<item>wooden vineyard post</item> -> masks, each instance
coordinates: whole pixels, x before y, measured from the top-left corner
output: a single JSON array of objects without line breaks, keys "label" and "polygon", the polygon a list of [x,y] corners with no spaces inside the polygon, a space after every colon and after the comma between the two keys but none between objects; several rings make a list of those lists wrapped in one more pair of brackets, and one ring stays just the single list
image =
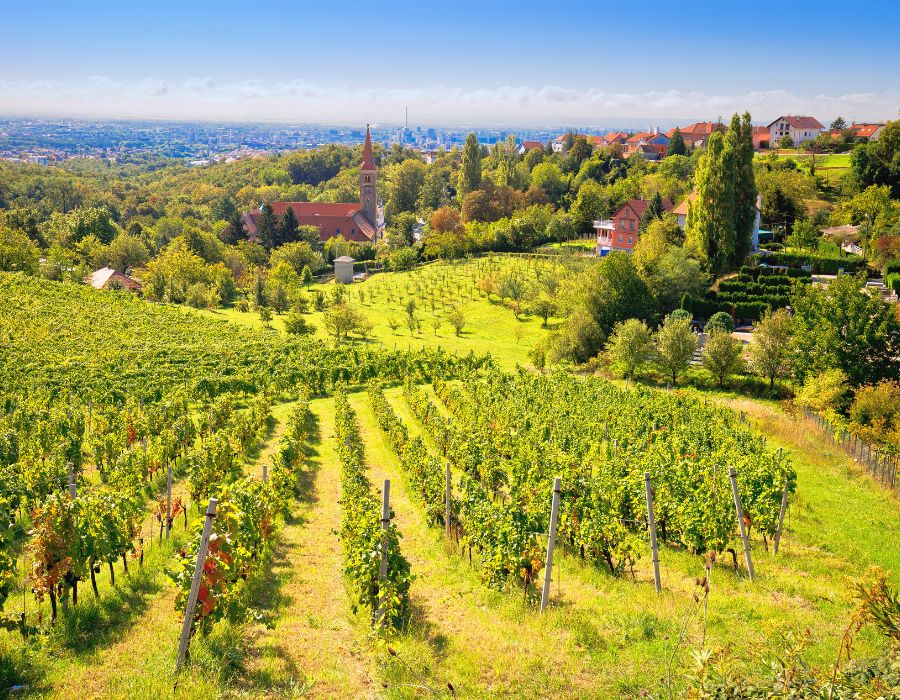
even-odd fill
[{"label": "wooden vineyard post", "polygon": [[262,468],[262,481],[264,484],[267,483],[268,477],[268,470],[267,463],[264,462]]},{"label": "wooden vineyard post", "polygon": [[553,556],[555,545],[561,483],[561,478],[556,477],[554,481],[551,508],[551,512],[550,527],[548,535],[548,542],[544,580],[541,599],[540,612],[543,613],[548,603],[549,599],[552,576]]},{"label": "wooden vineyard post", "polygon": [[390,521],[390,479],[384,479],[381,527],[382,527],[382,546],[379,576],[379,586],[380,594],[379,607],[377,615],[379,624],[384,627],[387,612],[386,608],[388,601],[385,591],[387,587],[388,547],[388,538],[387,533]]},{"label": "wooden vineyard post", "polygon": [[749,541],[747,537],[746,531],[736,478],[736,470],[732,467],[729,472],[733,493],[738,523],[743,544],[746,563],[750,580],[754,580],[754,573],[751,554]]},{"label": "wooden vineyard post", "polygon": [[166,539],[168,539],[170,535],[172,524],[171,501],[172,503],[172,485],[173,473],[171,464],[169,464],[167,472],[166,505]]},{"label": "wooden vineyard post", "polygon": [[777,555],[778,553],[782,531],[784,518],[788,502],[788,495],[789,485],[787,479],[786,479],[781,502],[779,516],[776,533],[774,540],[773,555]]},{"label": "wooden vineyard post", "polygon": [[179,671],[187,656],[194,619],[194,613],[199,592],[199,587],[206,558],[213,520],[216,513],[217,499],[210,498],[202,533],[195,567],[185,613],[177,654],[175,672]]},{"label": "wooden vineyard post", "polygon": [[77,496],[77,489],[75,481],[74,466],[72,462],[67,462],[67,474],[68,490],[70,497],[74,500]]},{"label": "wooden vineyard post", "polygon": [[653,508],[653,498],[650,472],[645,472],[644,476],[645,484],[645,490],[648,513],[648,528],[649,528],[655,587],[657,594],[661,593],[661,583],[655,520]]},{"label": "wooden vineyard post", "polygon": [[448,540],[451,536],[451,492],[452,488],[451,471],[450,463],[447,463],[445,473],[445,533]]}]

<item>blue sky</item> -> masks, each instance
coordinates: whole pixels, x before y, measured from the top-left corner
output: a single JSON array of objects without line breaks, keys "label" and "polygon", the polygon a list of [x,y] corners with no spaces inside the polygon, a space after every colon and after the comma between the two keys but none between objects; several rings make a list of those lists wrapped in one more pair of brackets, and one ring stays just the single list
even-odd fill
[{"label": "blue sky", "polygon": [[786,112],[804,112],[829,120],[838,113],[849,119],[890,118],[900,106],[900,47],[894,35],[900,25],[900,3],[884,0],[856,6],[828,1],[799,6],[786,2],[782,16],[770,9],[778,3],[621,3],[572,1],[568,3],[410,2],[169,2],[6,2],[2,12],[5,28],[0,46],[0,113],[45,113],[102,116],[133,116],[357,122],[398,121],[406,104],[414,120],[434,123],[589,124],[624,118],[664,121],[689,117],[707,118],[749,108],[760,122]]}]

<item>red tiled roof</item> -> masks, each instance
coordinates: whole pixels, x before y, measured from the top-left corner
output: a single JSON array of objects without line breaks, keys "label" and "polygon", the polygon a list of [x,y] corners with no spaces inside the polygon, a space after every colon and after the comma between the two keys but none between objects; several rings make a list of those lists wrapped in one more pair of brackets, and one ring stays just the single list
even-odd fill
[{"label": "red tiled roof", "polygon": [[770,128],[777,122],[782,120],[787,122],[791,126],[798,129],[824,129],[823,125],[817,121],[814,117],[806,116],[793,116],[789,115],[779,117],[768,125]]},{"label": "red tiled roof", "polygon": [[[376,235],[375,227],[361,211],[359,203],[323,203],[301,202],[272,202],[271,206],[276,217],[282,216],[288,207],[292,208],[300,225],[313,225],[319,228],[322,241],[340,234],[348,240],[363,241],[372,241]],[[245,228],[252,238],[257,232],[256,223],[259,216],[259,210],[254,210],[244,215]]]},{"label": "red tiled roof", "polygon": [[366,135],[361,166],[361,170],[376,170],[376,166],[374,160],[369,126],[367,124]]},{"label": "red tiled roof", "polygon": [[[711,122],[698,122],[682,127],[678,127],[682,136],[689,140],[697,139],[709,136],[714,131],[724,132],[726,130],[724,124]],[[671,128],[666,132],[666,136],[671,139],[672,135],[674,134],[675,128]]]},{"label": "red tiled roof", "polygon": [[526,151],[534,149],[538,149],[543,150],[543,146],[542,142],[538,141],[522,141],[521,145]]},{"label": "red tiled roof", "polygon": [[884,126],[883,124],[854,124],[849,127],[854,136],[862,138],[870,138],[880,128]]},{"label": "red tiled roof", "polygon": [[634,134],[627,139],[626,143],[633,144],[637,144],[641,141],[651,139],[657,135],[650,132],[639,132]]},{"label": "red tiled roof", "polygon": [[[633,200],[628,200],[616,213],[613,218],[618,218],[623,211],[627,208],[632,209],[638,218],[640,218],[651,202],[647,199],[635,199]],[[664,211],[668,211],[672,209],[672,204],[670,200],[666,198],[663,198],[663,207]]]},{"label": "red tiled roof", "polygon": [[764,126],[752,126],[752,135],[756,136],[757,135],[766,135],[766,136],[770,134],[769,128]]}]

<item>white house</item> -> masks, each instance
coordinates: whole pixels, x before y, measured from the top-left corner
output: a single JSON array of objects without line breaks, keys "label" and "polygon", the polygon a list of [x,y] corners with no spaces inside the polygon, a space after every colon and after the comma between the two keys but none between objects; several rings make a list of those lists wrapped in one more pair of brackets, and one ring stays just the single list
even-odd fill
[{"label": "white house", "polygon": [[807,116],[782,116],[768,125],[770,136],[770,147],[775,147],[783,137],[789,136],[795,146],[815,138],[825,127],[813,117]]}]

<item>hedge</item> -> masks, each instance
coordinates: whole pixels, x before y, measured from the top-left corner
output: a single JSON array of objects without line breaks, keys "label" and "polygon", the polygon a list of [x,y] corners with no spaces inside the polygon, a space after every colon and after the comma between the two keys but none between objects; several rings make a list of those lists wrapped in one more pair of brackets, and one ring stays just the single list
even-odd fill
[{"label": "hedge", "polygon": [[838,274],[839,269],[843,269],[845,273],[852,274],[863,271],[867,268],[867,263],[861,256],[849,255],[844,258],[838,258],[813,254],[807,254],[789,253],[781,251],[772,254],[764,260],[768,263],[791,267],[801,267],[805,265],[810,265],[814,274]]}]

